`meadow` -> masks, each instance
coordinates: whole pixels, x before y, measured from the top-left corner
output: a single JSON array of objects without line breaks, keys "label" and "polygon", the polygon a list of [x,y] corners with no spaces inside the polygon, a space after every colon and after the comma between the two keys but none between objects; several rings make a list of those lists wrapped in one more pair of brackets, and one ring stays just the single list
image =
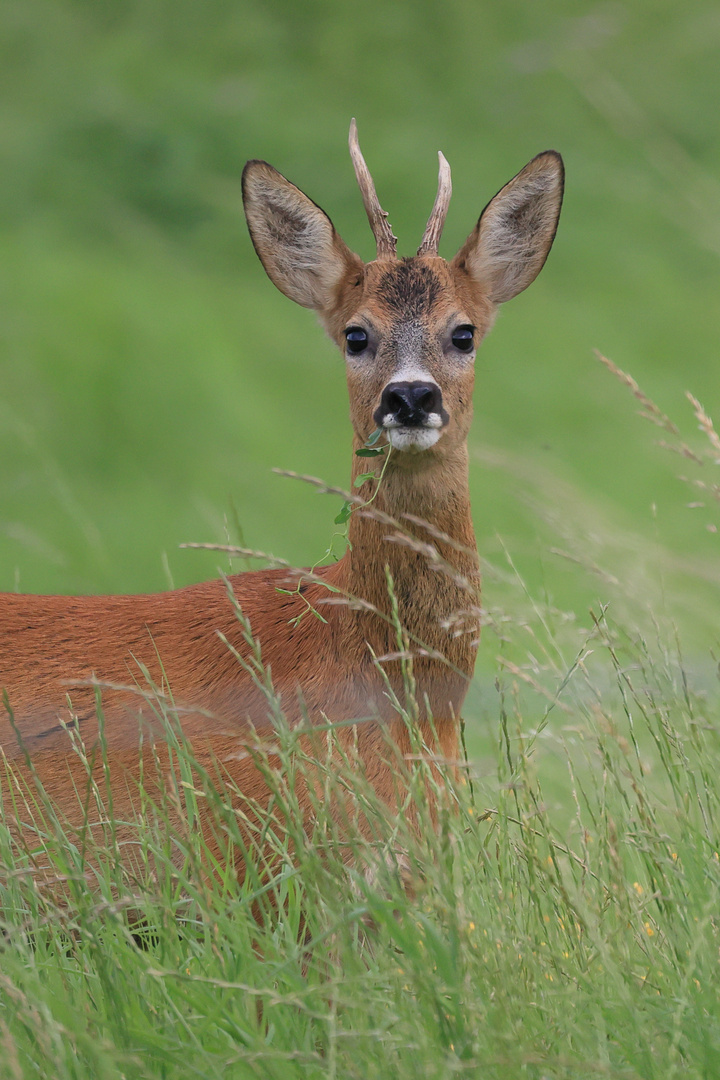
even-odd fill
[{"label": "meadow", "polygon": [[[3,779],[12,793],[12,816],[26,823],[21,843],[6,822],[0,828],[2,963],[0,974],[0,1076],[11,1078],[285,1077],[574,1078],[711,1078],[720,1071],[720,1011],[718,1000],[720,861],[716,674],[704,679],[688,668],[671,622],[661,618],[643,631],[617,624],[601,606],[581,622],[538,599],[517,579],[504,581],[511,608],[487,611],[485,635],[498,650],[495,687],[483,695],[483,730],[457,780],[434,771],[424,747],[396,765],[404,812],[395,816],[380,804],[352,752],[340,755],[328,728],[326,753],[309,757],[297,731],[284,725],[265,670],[256,667],[276,716],[276,733],[257,758],[272,793],[270,808],[257,807],[252,844],[229,779],[198,766],[164,697],[157,699],[173,758],[160,798],[140,788],[135,819],[119,823],[102,776],[91,779],[92,754],[75,741],[89,779],[76,790],[90,828],[73,831],[37,784],[17,783],[9,767]],[[314,822],[303,828],[296,790],[306,776],[317,793]],[[331,807],[350,793],[351,828]],[[241,850],[249,870],[241,885],[231,867]],[[201,819],[220,837],[220,856],[213,855]],[[426,794],[427,788],[443,808],[433,821]],[[403,715],[412,730],[412,700]]]},{"label": "meadow", "polygon": [[[483,560],[485,621],[476,678],[464,712],[468,765],[443,793],[453,808],[432,828],[422,796],[423,762],[398,766],[425,825],[418,840],[379,806],[351,761],[325,777],[326,789],[352,782],[374,840],[339,838],[323,803],[310,836],[293,823],[293,775],[309,766],[285,730],[275,809],[265,822],[278,861],[238,884],[222,865],[209,880],[197,808],[211,804],[232,852],[241,841],[230,800],[176,743],[176,785],[135,824],[147,872],[121,872],[106,791],[88,790],[106,835],[86,848],[68,840],[65,824],[37,789],[19,795],[18,812],[35,818],[38,843],[22,849],[0,832],[0,1078],[292,1077],[711,1078],[720,1075],[717,604],[718,399],[720,153],[716,117],[720,15],[709,1],[434,3],[353,5],[306,2],[7,0],[0,13],[0,590],[71,593],[153,591],[218,575],[220,555],[179,547],[186,542],[240,542],[305,566],[329,546],[339,502],[271,472],[280,467],[346,485],[351,447],[342,362],[310,316],[274,291],[255,258],[241,214],[240,173],[247,157],[266,158],[325,208],[352,249],[369,258],[371,242],[346,150],[347,124],[356,115],[364,151],[403,252],[414,252],[435,193],[437,149],[451,162],[455,192],[440,253],[456,251],[490,196],[536,152],[554,146],[567,161],[567,194],[556,245],[538,282],[506,309],[479,354],[471,477],[478,546]],[[415,888],[407,893],[386,854],[399,842],[410,850]],[[62,886],[62,898],[31,871],[41,862]],[[167,827],[179,804],[188,829]],[[638,382],[608,370],[595,349]],[[370,884],[360,868],[379,865]]]}]

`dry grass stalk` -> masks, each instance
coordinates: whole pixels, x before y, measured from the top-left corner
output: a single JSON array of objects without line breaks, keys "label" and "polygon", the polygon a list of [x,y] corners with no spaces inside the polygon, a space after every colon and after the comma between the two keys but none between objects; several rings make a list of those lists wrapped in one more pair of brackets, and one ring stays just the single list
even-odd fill
[{"label": "dry grass stalk", "polygon": [[496,662],[506,671],[531,687],[536,693],[544,698],[567,715],[573,715],[573,709],[558,698],[559,691],[552,692],[542,685],[527,672],[511,661],[501,655],[496,655]]},{"label": "dry grass stalk", "polygon": [[669,443],[664,440],[659,440],[656,445],[661,448],[680,455],[692,461],[696,464],[700,465],[704,464],[704,460],[684,443],[680,443],[676,445]]},{"label": "dry grass stalk", "polygon": [[629,389],[633,395],[642,405],[639,415],[674,435],[679,436],[679,431],[672,422],[659,408],[640,388],[634,378],[617,367],[612,361],[597,350],[595,350],[595,355],[619,381]]},{"label": "dry grass stalk", "polygon": [[716,452],[720,455],[720,437],[715,430],[711,418],[707,415],[699,401],[687,390],[686,396],[692,405],[701,430],[705,433],[711,445]]}]

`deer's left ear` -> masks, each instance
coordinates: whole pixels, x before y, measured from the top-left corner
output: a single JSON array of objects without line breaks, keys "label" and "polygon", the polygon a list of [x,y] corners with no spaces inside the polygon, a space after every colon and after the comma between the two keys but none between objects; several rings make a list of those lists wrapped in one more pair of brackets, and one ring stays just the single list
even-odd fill
[{"label": "deer's left ear", "polygon": [[495,304],[506,302],[530,285],[544,265],[555,235],[563,197],[564,169],[561,156],[553,150],[538,155],[519,173],[501,189],[484,210],[475,228],[453,261],[452,266],[467,271]]},{"label": "deer's left ear", "polygon": [[336,231],[328,215],[293,184],[266,162],[256,160],[246,163],[242,180],[244,208],[254,247],[269,277],[281,292],[300,305],[327,314],[335,305],[339,288],[348,276],[361,274],[364,264],[360,258],[352,253]]}]

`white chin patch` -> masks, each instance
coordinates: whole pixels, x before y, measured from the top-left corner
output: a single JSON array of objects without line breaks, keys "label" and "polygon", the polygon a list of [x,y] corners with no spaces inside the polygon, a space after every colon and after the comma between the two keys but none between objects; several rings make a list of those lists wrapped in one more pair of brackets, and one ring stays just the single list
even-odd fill
[{"label": "white chin patch", "polygon": [[407,452],[420,452],[428,449],[437,443],[441,433],[437,428],[417,427],[394,427],[386,430],[388,439],[393,448]]}]

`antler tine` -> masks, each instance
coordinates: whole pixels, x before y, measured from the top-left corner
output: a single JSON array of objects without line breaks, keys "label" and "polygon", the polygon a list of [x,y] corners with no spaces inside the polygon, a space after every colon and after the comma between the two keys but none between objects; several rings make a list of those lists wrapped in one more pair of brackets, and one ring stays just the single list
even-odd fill
[{"label": "antler tine", "polygon": [[421,244],[417,252],[418,255],[437,255],[441,236],[449,206],[452,190],[450,167],[442,152],[438,152],[439,164],[438,189],[436,199],[425,229]]},{"label": "antler tine", "polygon": [[373,181],[362,154],[359,146],[356,121],[354,117],[351,122],[349,136],[349,148],[357,179],[361,192],[364,205],[377,247],[377,259],[393,259],[397,257],[397,238],[394,236],[385,211],[380,206]]}]

